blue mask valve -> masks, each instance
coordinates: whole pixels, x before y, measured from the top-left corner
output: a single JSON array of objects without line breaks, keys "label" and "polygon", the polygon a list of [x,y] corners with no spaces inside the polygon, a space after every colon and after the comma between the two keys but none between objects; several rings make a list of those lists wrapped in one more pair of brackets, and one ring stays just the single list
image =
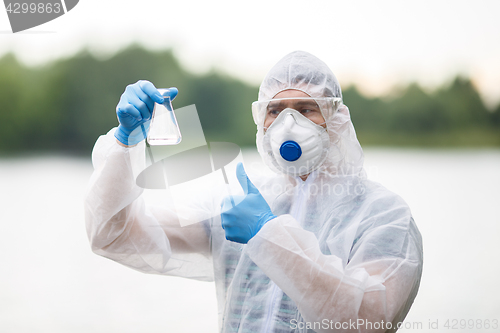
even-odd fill
[{"label": "blue mask valve", "polygon": [[286,141],[281,145],[280,149],[280,153],[283,158],[287,161],[291,162],[295,161],[301,157],[302,153],[300,146],[297,142],[293,141]]}]

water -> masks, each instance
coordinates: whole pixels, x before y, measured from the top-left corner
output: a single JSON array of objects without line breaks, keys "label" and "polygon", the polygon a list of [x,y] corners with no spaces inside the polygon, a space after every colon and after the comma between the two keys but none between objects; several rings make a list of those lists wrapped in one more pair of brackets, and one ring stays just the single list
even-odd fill
[{"label": "water", "polygon": [[[447,320],[473,320],[498,319],[498,329],[455,329],[450,331],[457,332],[500,332],[500,303],[498,299],[500,292],[497,276],[500,272],[500,244],[498,240],[500,233],[500,210],[498,205],[500,197],[500,151],[485,150],[471,151],[421,151],[369,150],[366,154],[368,170],[372,175],[372,179],[378,180],[390,189],[399,194],[408,202],[423,237],[424,245],[424,268],[420,291],[406,321],[424,324],[420,330],[401,330],[401,332],[437,332],[448,331],[444,326]],[[439,330],[429,328],[429,322],[434,323],[438,320]]]},{"label": "water", "polygon": [[[171,277],[142,274],[91,253],[87,240],[83,218],[83,198],[87,182],[92,171],[90,160],[56,157],[0,159],[0,254],[0,332],[217,332],[217,311],[213,284]],[[369,176],[399,194],[409,203],[424,240],[424,271],[420,291],[406,322],[414,325],[415,329],[399,330],[403,332],[443,332],[446,320],[469,320],[500,319],[499,287],[498,283],[500,247],[498,240],[500,233],[500,150],[436,151],[368,149],[366,153],[366,168]],[[499,330],[487,329],[456,329],[452,332],[493,332]],[[255,156],[244,151],[245,161],[254,160]],[[428,328],[438,322],[439,329]]]}]

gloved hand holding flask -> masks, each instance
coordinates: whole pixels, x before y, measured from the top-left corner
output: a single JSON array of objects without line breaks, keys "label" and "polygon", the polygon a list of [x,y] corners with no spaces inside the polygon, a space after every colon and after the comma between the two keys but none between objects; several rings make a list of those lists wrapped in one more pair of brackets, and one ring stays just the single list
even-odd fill
[{"label": "gloved hand holding flask", "polygon": [[[121,97],[116,109],[117,116],[120,124],[114,135],[118,141],[127,146],[132,146],[137,144],[146,138],[149,125],[154,108],[155,102],[161,104],[164,102],[164,96],[169,96],[172,101],[175,98],[178,92],[177,88],[169,88],[168,91],[163,93],[163,96],[150,81],[141,80],[133,84],[129,85]],[[142,129],[136,131],[140,127]]]},{"label": "gloved hand holding flask", "polygon": [[262,227],[266,223],[270,220],[277,217],[272,212],[269,206],[259,191],[250,180],[247,175],[242,164],[243,163],[239,163],[236,172],[238,180],[243,189],[245,196],[239,196],[227,197],[223,200],[222,207],[222,211],[221,216],[222,226],[225,231],[226,239],[236,242],[246,244]]}]

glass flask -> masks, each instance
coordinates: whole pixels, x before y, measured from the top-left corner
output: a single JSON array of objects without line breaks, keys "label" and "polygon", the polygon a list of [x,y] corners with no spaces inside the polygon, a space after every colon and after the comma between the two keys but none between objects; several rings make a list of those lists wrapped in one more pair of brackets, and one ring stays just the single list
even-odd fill
[{"label": "glass flask", "polygon": [[155,103],[155,104],[151,120],[147,140],[150,145],[175,145],[181,142],[182,138],[172,105],[171,100],[169,96],[164,96],[164,93],[168,91],[168,89],[157,89],[164,98],[164,103],[162,104]]}]

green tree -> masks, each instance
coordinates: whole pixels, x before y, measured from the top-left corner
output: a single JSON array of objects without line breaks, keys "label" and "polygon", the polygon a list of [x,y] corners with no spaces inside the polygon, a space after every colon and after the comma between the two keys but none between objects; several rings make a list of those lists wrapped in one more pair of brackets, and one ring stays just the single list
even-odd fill
[{"label": "green tree", "polygon": [[391,131],[409,133],[426,133],[450,130],[452,121],[440,104],[437,102],[433,96],[429,95],[417,84],[413,83],[406,88],[401,95],[388,103],[387,104],[389,127]]},{"label": "green tree", "polygon": [[[39,150],[89,153],[97,137],[118,124],[115,108],[126,86],[141,79],[151,81],[159,88],[176,86],[179,90],[179,94],[173,104],[175,108],[196,104],[207,141],[227,141],[247,146],[255,144],[256,127],[251,117],[251,103],[257,98],[258,88],[215,71],[202,75],[195,75],[183,69],[170,50],[151,52],[133,45],[107,59],[99,59],[85,51],[73,57],[36,68],[31,68],[21,65],[11,53],[0,59],[0,117],[0,152],[8,153]],[[500,104],[494,112],[488,112],[472,82],[468,78],[458,77],[449,84],[431,93],[426,92],[415,83],[387,96],[376,98],[369,98],[360,93],[355,86],[344,88],[343,101],[350,109],[354,124],[363,144],[400,144],[453,145],[465,143],[500,145]]]},{"label": "green tree", "polygon": [[461,77],[456,77],[448,87],[444,87],[436,91],[434,95],[437,101],[446,114],[454,129],[461,129],[475,127],[482,127],[486,125],[488,121],[488,111],[480,97],[479,94],[469,79]]}]

